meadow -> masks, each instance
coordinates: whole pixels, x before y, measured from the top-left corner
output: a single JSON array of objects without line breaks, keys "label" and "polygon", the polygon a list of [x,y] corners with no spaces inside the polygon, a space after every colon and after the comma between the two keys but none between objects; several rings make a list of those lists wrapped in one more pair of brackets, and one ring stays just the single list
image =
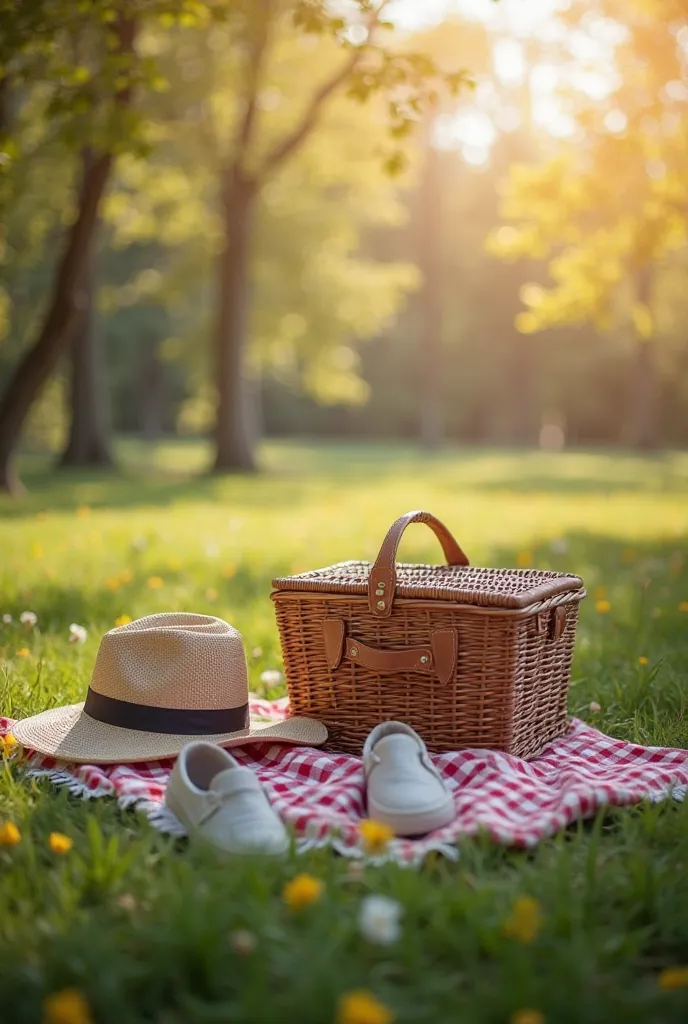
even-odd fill
[{"label": "meadow", "polygon": [[[28,783],[13,762],[0,775],[0,826],[15,823],[22,841],[0,847],[0,1019],[19,1024],[274,1022],[369,1024],[404,1022],[519,1024],[679,1023],[688,1020],[688,800],[603,813],[526,853],[497,848],[484,837],[461,843],[458,863],[432,858],[418,871],[386,865],[358,871],[324,849],[276,863],[215,860],[207,851],[156,833],[144,819],[105,800],[83,802],[43,781]],[[272,577],[355,557],[373,558],[393,518],[411,508],[426,508],[448,524],[474,564],[549,567],[581,574],[586,584],[570,694],[570,711],[611,735],[651,745],[688,747],[688,453],[669,452],[646,457],[620,452],[448,451],[432,456],[401,445],[267,444],[262,452],[263,474],[216,479],[201,473],[207,453],[202,444],[163,444],[154,449],[124,443],[117,475],[54,473],[40,460],[26,460],[21,468],[28,490],[22,499],[0,501],[0,714],[15,718],[82,699],[101,635],[118,621],[166,609],[219,614],[239,628],[246,640],[253,691],[281,696],[283,687],[261,682],[262,673],[282,667],[269,589]],[[392,897],[403,905],[402,936],[390,947],[364,941],[356,921],[361,898],[370,892]],[[523,895],[538,901],[538,926],[523,942],[504,934],[503,925]],[[282,897],[284,885],[299,871],[323,881],[319,898],[297,913]],[[440,550],[430,532],[414,526],[403,541],[403,560],[439,560]],[[47,836],[56,830],[74,841],[63,855],[50,848]],[[87,630],[86,642],[69,642],[72,622]],[[49,997],[66,989],[72,995],[59,1009]],[[36,614],[36,626],[19,622],[25,610]]]}]

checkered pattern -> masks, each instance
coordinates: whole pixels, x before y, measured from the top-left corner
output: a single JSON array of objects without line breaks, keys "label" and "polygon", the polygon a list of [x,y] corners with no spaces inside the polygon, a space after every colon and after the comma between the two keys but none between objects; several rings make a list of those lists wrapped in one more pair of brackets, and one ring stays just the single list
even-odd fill
[{"label": "checkered pattern", "polygon": [[[529,762],[494,751],[468,750],[434,756],[434,760],[454,795],[457,816],[451,824],[419,840],[394,840],[386,855],[402,863],[417,863],[432,850],[456,857],[456,839],[482,831],[504,844],[529,848],[580,818],[591,816],[602,805],[626,806],[645,799],[684,798],[688,789],[688,750],[643,747],[613,739],[574,718],[568,735],[552,744],[540,758]],[[306,748],[258,744],[232,752],[242,763],[254,769],[278,812],[294,829],[301,849],[328,844],[347,856],[361,856],[358,824],[365,815],[365,789],[362,762],[358,757]],[[35,754],[30,760],[30,773],[45,776],[85,797],[115,796],[122,807],[138,807],[160,830],[183,836],[179,822],[164,808],[164,792],[173,762],[169,760],[132,765],[102,766],[69,766]],[[252,699],[251,713],[276,722],[287,716],[287,700],[271,703]],[[0,734],[11,731],[12,720],[0,718]]]}]

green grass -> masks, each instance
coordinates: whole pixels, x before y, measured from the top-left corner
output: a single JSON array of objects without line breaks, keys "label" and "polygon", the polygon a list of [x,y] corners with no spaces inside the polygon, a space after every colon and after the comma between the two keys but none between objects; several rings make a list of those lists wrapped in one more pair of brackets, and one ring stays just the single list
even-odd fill
[{"label": "green grass", "polygon": [[[688,989],[664,992],[656,981],[662,968],[688,963],[688,802],[611,812],[544,843],[532,854],[509,852],[478,839],[462,843],[457,865],[433,859],[420,870],[368,867],[361,879],[350,878],[348,863],[323,850],[279,864],[219,862],[202,850],[157,834],[144,820],[103,800],[82,803],[42,782],[28,785],[15,767],[0,775],[0,820],[19,824],[23,842],[0,850],[0,1020],[40,1023],[44,996],[69,986],[85,993],[96,1022],[182,1024],[189,1022],[331,1022],[342,992],[370,988],[402,1022],[507,1022],[518,1009],[538,1009],[550,1024],[687,1021]],[[614,735],[646,743],[688,747],[688,593],[688,454],[670,453],[646,459],[620,453],[553,454],[461,451],[428,457],[401,446],[266,446],[261,477],[216,480],[196,475],[208,453],[199,445],[164,445],[155,451],[122,445],[123,475],[50,475],[38,460],[23,465],[29,492],[21,501],[0,503],[0,613],[12,613],[15,623],[0,626],[0,712],[16,718],[82,698],[101,634],[120,616],[178,609],[222,614],[245,634],[254,689],[260,691],[260,673],[281,663],[269,592],[271,576],[348,558],[374,556],[388,525],[401,511],[425,506],[449,524],[475,564],[507,565],[525,561],[582,574],[590,595],[582,609],[569,709]],[[404,905],[404,937],[392,948],[369,947],[360,936],[355,919],[361,896],[371,891],[392,896]],[[540,900],[544,925],[533,945],[522,945],[500,933],[515,897],[528,893]],[[325,882],[323,900],[294,916],[280,900],[283,883],[297,871],[310,871]],[[407,533],[402,558],[437,559],[436,540],[416,526]],[[46,846],[52,829],[73,837],[73,851],[59,859]],[[249,929],[256,937],[256,952],[242,956],[231,945],[236,929]],[[69,623],[85,624],[90,637],[83,647],[68,644]],[[15,622],[25,608],[38,613],[39,629],[27,632]],[[600,598],[612,606],[604,615],[595,609]]]}]

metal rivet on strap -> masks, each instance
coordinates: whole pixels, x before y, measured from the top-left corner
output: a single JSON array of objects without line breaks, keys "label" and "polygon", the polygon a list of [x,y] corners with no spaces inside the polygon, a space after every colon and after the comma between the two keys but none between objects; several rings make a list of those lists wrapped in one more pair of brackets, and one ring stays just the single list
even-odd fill
[{"label": "metal rivet on strap", "polygon": [[350,654],[353,658],[357,656],[359,652],[357,647],[352,647],[350,650]]},{"label": "metal rivet on strap", "polygon": [[429,657],[426,655],[422,655],[420,658],[420,662],[423,664],[427,664],[429,661]]},{"label": "metal rivet on strap", "polygon": [[384,610],[386,607],[386,602],[383,600],[381,600],[377,602],[377,608],[380,610]]},{"label": "metal rivet on strap", "polygon": [[380,590],[384,591],[386,585],[384,581],[379,581],[377,585]]}]

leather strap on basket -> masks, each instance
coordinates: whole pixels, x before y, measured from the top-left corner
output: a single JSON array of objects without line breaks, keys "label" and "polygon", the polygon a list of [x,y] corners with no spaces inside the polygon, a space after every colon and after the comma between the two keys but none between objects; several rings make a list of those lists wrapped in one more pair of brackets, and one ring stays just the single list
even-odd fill
[{"label": "leather strap on basket", "polygon": [[359,664],[365,668],[377,673],[416,672],[437,676],[441,683],[447,684],[453,677],[457,663],[458,649],[457,631],[450,629],[438,629],[431,632],[429,645],[393,650],[386,650],[372,647],[345,635],[345,623],[338,619],[324,619],[323,630],[327,660],[331,670],[335,670],[343,659]]},{"label": "leather strap on basket", "polygon": [[448,529],[435,517],[426,511],[412,511],[399,518],[391,527],[384,541],[370,574],[369,585],[369,603],[372,614],[380,618],[385,618],[391,614],[397,581],[396,576],[396,558],[398,547],[405,529],[412,523],[425,523],[432,529],[440,542],[448,565],[464,566],[469,565],[469,560]]},{"label": "leather strap on basket", "polygon": [[566,627],[567,619],[567,610],[565,606],[561,605],[551,611],[537,613],[535,621],[535,627],[538,634],[546,633],[547,637],[550,641],[556,641],[560,639]]}]

